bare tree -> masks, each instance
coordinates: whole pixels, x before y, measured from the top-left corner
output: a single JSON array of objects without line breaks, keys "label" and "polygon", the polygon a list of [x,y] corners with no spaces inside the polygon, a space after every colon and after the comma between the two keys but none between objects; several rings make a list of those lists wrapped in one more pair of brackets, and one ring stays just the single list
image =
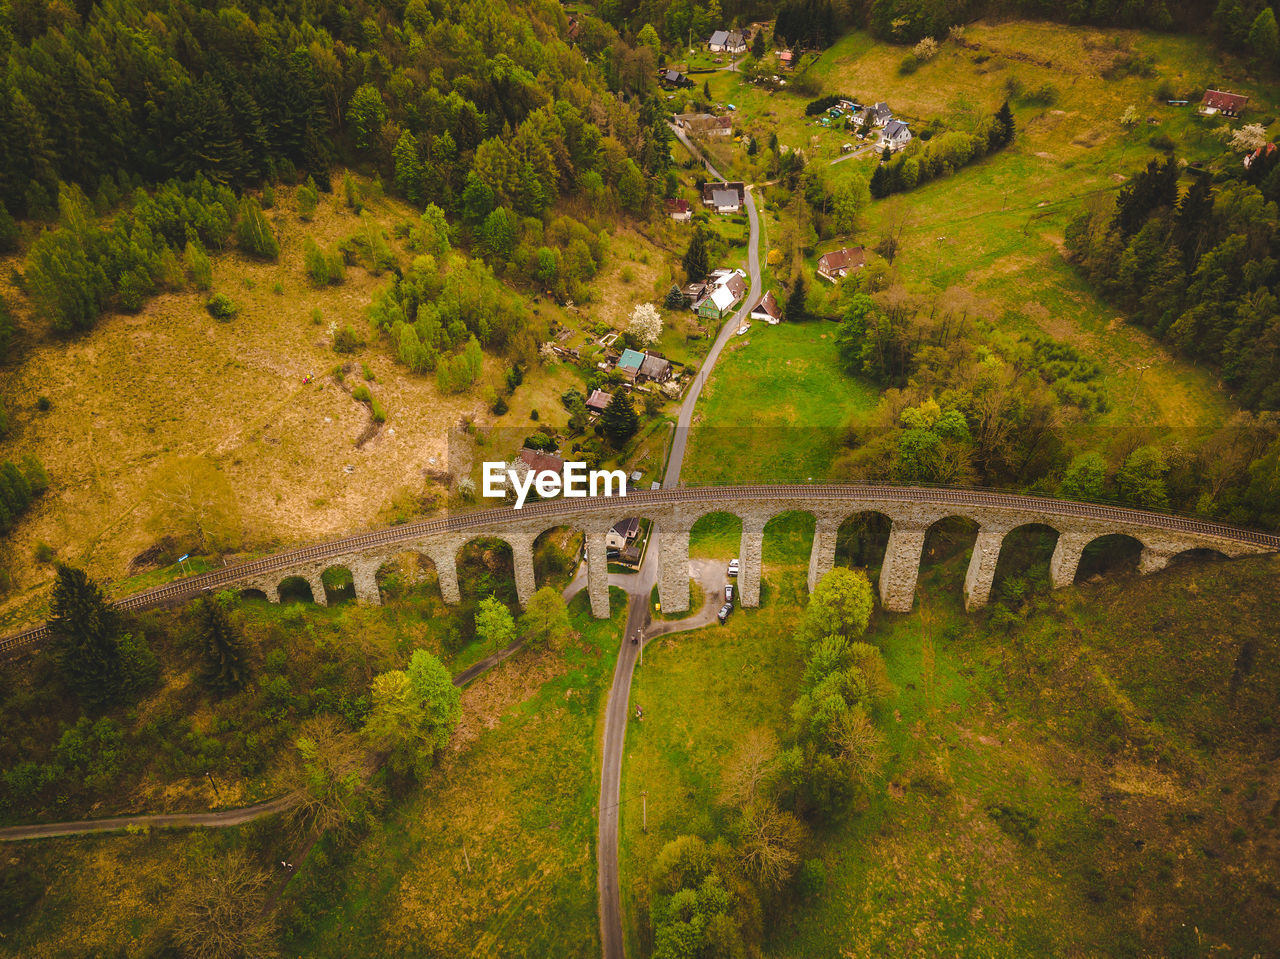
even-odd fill
[{"label": "bare tree", "polygon": [[765,888],[778,889],[793,875],[799,861],[799,850],[805,838],[805,828],[791,812],[781,810],[774,801],[760,800],[745,807],[739,828],[740,834],[738,853],[741,864],[748,875]]},{"label": "bare tree", "polygon": [[885,760],[885,737],[874,725],[865,711],[860,706],[853,706],[840,717],[834,738],[838,757],[847,765],[851,780],[859,788],[870,789],[880,774]]},{"label": "bare tree", "polygon": [[763,727],[756,727],[748,732],[742,742],[738,744],[725,769],[721,800],[727,806],[741,808],[762,797],[766,785],[771,782],[779,747],[777,739],[773,732]]},{"label": "bare tree", "polygon": [[186,550],[197,552],[228,549],[239,546],[242,535],[242,524],[235,492],[229,480],[212,461],[202,457],[175,457],[160,464],[150,485],[148,500],[158,505],[149,525],[157,532],[175,536]]},{"label": "bare tree", "polygon": [[268,873],[254,866],[237,850],[215,862],[188,886],[188,898],[180,905],[173,938],[183,955],[195,959],[244,959],[276,956],[274,919],[264,913],[270,878]]}]

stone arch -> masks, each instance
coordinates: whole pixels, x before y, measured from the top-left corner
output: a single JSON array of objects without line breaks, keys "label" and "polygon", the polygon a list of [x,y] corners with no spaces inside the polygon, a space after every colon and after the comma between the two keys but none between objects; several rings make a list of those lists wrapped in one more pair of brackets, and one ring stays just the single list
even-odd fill
[{"label": "stone arch", "polygon": [[532,554],[535,586],[548,585],[564,588],[574,576],[581,559],[585,542],[585,536],[580,525],[573,523],[565,523],[543,529],[532,540]]},{"label": "stone arch", "polygon": [[1050,565],[1061,534],[1055,527],[1038,520],[1020,524],[1005,532],[1000,542],[998,559],[992,577],[991,593],[996,596],[1003,596],[1002,589],[1007,588],[1019,580],[1025,580],[1029,585],[1042,586],[1048,584]]},{"label": "stone arch", "polygon": [[868,508],[846,515],[840,520],[836,540],[835,564],[852,568],[864,568],[874,580],[883,562],[887,548],[893,521],[890,515],[882,511]]},{"label": "stone arch", "polygon": [[981,589],[972,585],[970,571],[976,561],[980,568],[990,565],[993,558],[989,546],[994,530],[995,548],[998,557],[998,540],[1004,529],[989,527],[986,539],[981,535],[983,528],[980,521],[969,515],[951,512],[933,520],[924,531],[919,558],[919,576],[939,579],[946,587],[947,595],[954,595],[956,580],[963,576],[962,592],[967,608],[974,608],[977,604],[970,598],[981,595]]},{"label": "stone arch", "polygon": [[744,520],[736,511],[725,509],[709,509],[700,514],[688,525],[691,553],[706,554],[726,561],[739,553]]},{"label": "stone arch", "polygon": [[[517,601],[516,564],[516,548],[508,538],[490,533],[482,533],[467,539],[458,545],[453,555],[457,568],[457,577],[460,594],[463,598],[479,599],[493,594],[510,605]],[[529,575],[532,579],[532,571],[530,562]]]},{"label": "stone arch", "polygon": [[268,597],[265,590],[255,587],[246,587],[238,590],[238,595],[242,601],[268,601]]},{"label": "stone arch", "polygon": [[345,563],[338,563],[326,567],[321,573],[320,579],[325,596],[326,605],[356,601],[356,588],[353,568]]},{"label": "stone arch", "polygon": [[1168,566],[1224,562],[1230,559],[1229,555],[1220,550],[1210,547],[1191,547],[1174,554],[1170,557]]},{"label": "stone arch", "polygon": [[1084,545],[1075,573],[1074,582],[1079,583],[1098,577],[1111,577],[1138,572],[1145,544],[1134,535],[1127,533],[1105,533],[1092,538]]},{"label": "stone arch", "polygon": [[280,603],[318,602],[309,579],[302,575],[294,574],[285,577],[276,585]]},{"label": "stone arch", "polygon": [[374,572],[375,583],[381,595],[394,599],[403,598],[419,592],[429,593],[434,589],[439,589],[439,577],[434,558],[424,550],[407,549],[380,560]]}]

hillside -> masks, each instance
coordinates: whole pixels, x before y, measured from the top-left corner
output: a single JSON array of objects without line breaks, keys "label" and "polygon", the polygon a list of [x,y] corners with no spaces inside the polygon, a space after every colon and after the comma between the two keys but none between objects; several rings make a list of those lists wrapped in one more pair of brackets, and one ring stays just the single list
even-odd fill
[{"label": "hillside", "polygon": [[[945,954],[959,956],[1272,954],[1278,947],[1274,916],[1280,736],[1271,717],[1280,706],[1277,639],[1269,624],[1280,581],[1280,562],[1272,558],[1172,569],[1154,577],[1114,579],[1032,599],[1008,628],[998,615],[970,618],[958,608],[965,555],[925,569],[917,615],[874,619],[867,638],[882,649],[898,694],[876,715],[888,738],[884,777],[846,817],[814,829],[800,851],[807,873],[826,877],[818,886],[804,879],[771,899],[767,954],[793,957]],[[802,555],[775,556],[765,579],[773,607],[739,613],[731,625],[668,641],[650,652],[632,695],[647,708],[644,726],[629,732],[628,781],[648,791],[648,834],[633,810],[624,818],[624,885],[643,901],[649,867],[664,844],[679,834],[732,837],[736,811],[718,798],[746,729],[763,727],[787,742],[800,663],[794,623],[780,608],[804,601]]]}]

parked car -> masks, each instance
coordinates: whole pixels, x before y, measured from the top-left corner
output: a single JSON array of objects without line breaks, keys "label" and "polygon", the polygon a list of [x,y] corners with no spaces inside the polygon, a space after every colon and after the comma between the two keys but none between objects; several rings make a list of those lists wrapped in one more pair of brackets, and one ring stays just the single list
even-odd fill
[{"label": "parked car", "polygon": [[725,603],[720,609],[718,615],[718,619],[721,624],[724,624],[733,610],[733,605],[730,603]]},{"label": "parked car", "polygon": [[726,584],[724,590],[726,603],[732,604],[734,597],[734,584]]},{"label": "parked car", "polygon": [[738,576],[739,570],[739,562],[738,558],[733,558],[728,565],[728,576],[733,577]]}]

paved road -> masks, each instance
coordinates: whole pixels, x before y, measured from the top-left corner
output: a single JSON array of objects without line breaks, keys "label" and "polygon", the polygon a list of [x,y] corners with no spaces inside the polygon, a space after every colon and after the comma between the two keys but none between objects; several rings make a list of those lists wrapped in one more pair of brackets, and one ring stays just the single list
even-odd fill
[{"label": "paved road", "polygon": [[[649,548],[637,575],[624,585],[630,593],[627,620],[606,707],[598,829],[598,887],[603,959],[625,959],[618,863],[619,812],[621,800],[621,777],[632,676],[641,646],[628,642],[632,636],[642,636],[645,643],[653,636],[681,629],[695,629],[707,624],[706,608],[688,619],[646,630],[650,620],[649,598],[657,577],[659,549]],[[724,324],[685,397],[678,416],[663,484],[664,489],[678,486],[690,428],[698,398],[723,349],[762,294],[758,252],[759,223],[752,193],[747,189],[746,200],[749,222],[748,257],[749,292],[740,309]],[[674,133],[693,155],[701,158],[708,172],[717,179],[725,179],[676,126],[671,126]],[[650,544],[661,542],[653,538],[657,525],[650,534]],[[708,603],[716,597],[708,590]]]}]

